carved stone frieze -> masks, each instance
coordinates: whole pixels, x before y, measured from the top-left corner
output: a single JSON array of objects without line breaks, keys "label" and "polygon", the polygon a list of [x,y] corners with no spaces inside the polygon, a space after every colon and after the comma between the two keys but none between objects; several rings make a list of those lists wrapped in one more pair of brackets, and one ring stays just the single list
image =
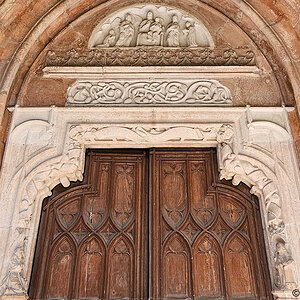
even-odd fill
[{"label": "carved stone frieze", "polygon": [[169,143],[181,141],[192,141],[196,142],[205,141],[211,141],[215,140],[217,127],[213,126],[202,127],[200,126],[162,126],[158,127],[152,126],[135,126],[137,127],[123,126],[75,125],[70,128],[70,139],[69,148],[70,150],[81,149],[83,144],[90,143],[101,142],[105,141],[120,142],[153,143],[160,143],[169,142]]},{"label": "carved stone frieze", "polygon": [[139,5],[130,7],[122,10],[110,16],[102,21],[97,25],[92,34],[89,41],[89,47],[134,47],[138,46],[149,47],[153,46],[170,47],[214,47],[214,42],[209,32],[199,19],[198,20],[184,12],[177,9],[168,7],[148,4],[149,5]]},{"label": "carved stone frieze", "polygon": [[44,66],[131,66],[255,66],[255,55],[253,51],[249,49],[220,49],[212,50],[207,48],[203,49],[195,48],[187,48],[183,49],[171,48],[141,48],[98,49],[85,50],[75,49],[71,49],[66,51],[56,50],[49,50],[45,56]]},{"label": "carved stone frieze", "polygon": [[183,81],[160,81],[162,82],[154,81],[123,82],[117,81],[110,82],[100,81],[78,81],[69,88],[66,105],[75,106],[101,106],[105,105],[146,106],[174,105],[182,106],[221,105],[232,105],[232,97],[229,89],[222,85],[217,80],[200,80],[187,82]]}]

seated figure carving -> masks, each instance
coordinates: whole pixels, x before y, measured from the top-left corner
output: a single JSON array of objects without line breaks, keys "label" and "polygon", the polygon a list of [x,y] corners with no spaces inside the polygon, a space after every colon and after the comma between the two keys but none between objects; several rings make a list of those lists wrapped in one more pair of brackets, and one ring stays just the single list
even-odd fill
[{"label": "seated figure carving", "polygon": [[154,15],[152,11],[149,11],[145,20],[142,21],[139,26],[137,41],[137,46],[162,46],[163,43],[164,27],[160,19],[156,17],[154,20]]},{"label": "seated figure carving", "polygon": [[105,38],[102,45],[105,47],[111,47],[115,45],[116,37],[116,35],[114,29],[111,29]]}]

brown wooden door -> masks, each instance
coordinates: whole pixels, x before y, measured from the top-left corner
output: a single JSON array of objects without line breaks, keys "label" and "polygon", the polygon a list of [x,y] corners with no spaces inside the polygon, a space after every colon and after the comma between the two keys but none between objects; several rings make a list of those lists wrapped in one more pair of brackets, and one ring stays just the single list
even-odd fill
[{"label": "brown wooden door", "polygon": [[218,180],[216,164],[216,154],[214,150],[157,150],[147,151],[89,151],[87,158],[87,165],[83,183],[77,183],[67,189],[56,187],[53,196],[44,201],[41,223],[30,291],[30,299],[51,299],[55,298],[82,299],[92,298],[107,299],[127,298],[132,299],[163,298],[176,299],[271,299],[270,287],[257,198],[250,195],[249,189],[242,185],[234,187],[228,182]]},{"label": "brown wooden door", "polygon": [[155,298],[192,299],[270,299],[270,283],[268,274],[262,234],[261,223],[257,198],[251,195],[248,188],[243,185],[234,188],[230,183],[218,180],[215,152],[211,150],[189,151],[166,151],[154,150],[151,157],[152,177],[152,190],[151,221],[152,235],[150,241],[150,264],[152,273],[151,296]]}]

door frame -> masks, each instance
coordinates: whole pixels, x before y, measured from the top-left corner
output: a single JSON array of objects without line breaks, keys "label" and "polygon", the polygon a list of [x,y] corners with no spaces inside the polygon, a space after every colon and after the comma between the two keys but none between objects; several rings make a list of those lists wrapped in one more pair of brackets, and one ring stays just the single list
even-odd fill
[{"label": "door frame", "polygon": [[[294,299],[290,291],[299,286],[300,262],[300,254],[298,250],[300,221],[297,217],[300,213],[300,176],[295,148],[289,125],[286,108],[233,108],[181,107],[176,108],[164,107],[141,108],[131,107],[65,108],[53,107],[35,108],[15,107],[3,162],[0,185],[1,194],[0,203],[0,239],[5,242],[0,246],[0,256],[5,258],[0,263],[0,299],[26,299],[30,279],[41,210],[42,200],[51,194],[51,190],[59,183],[67,188],[71,181],[82,180],[84,168],[85,152],[87,148],[109,149],[125,148],[180,147],[217,147],[220,177],[232,181],[235,185],[242,181],[251,188],[251,192],[259,197],[270,273],[272,281],[273,293],[279,299]],[[279,260],[284,256],[290,258],[284,264]]]}]

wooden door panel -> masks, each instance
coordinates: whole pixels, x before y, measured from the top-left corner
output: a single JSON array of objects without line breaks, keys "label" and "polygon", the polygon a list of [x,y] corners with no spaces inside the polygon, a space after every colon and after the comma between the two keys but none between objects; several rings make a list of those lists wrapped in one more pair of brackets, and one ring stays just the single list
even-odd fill
[{"label": "wooden door panel", "polygon": [[162,279],[163,295],[167,298],[183,298],[181,299],[189,298],[190,292],[190,253],[188,245],[185,241],[180,235],[176,234],[172,234],[170,238],[166,241],[163,248],[162,259],[163,268]]},{"label": "wooden door panel", "polygon": [[153,255],[151,261],[153,282],[151,286],[150,294],[153,298],[186,299],[271,299],[269,287],[269,279],[261,266],[261,260],[266,258],[255,255],[252,249],[262,247],[258,234],[262,234],[261,230],[258,232],[254,225],[258,223],[254,218],[258,208],[248,190],[244,191],[222,182],[217,177],[216,159],[215,152],[210,150],[194,151],[189,150],[177,151],[153,150],[152,159],[153,200],[151,209],[152,227],[152,242],[150,251],[161,254],[157,256]]},{"label": "wooden door panel", "polygon": [[252,250],[248,244],[243,237],[236,233],[234,233],[229,239],[224,249],[224,264],[227,292],[228,296],[232,298],[247,297],[255,297],[257,294],[255,278],[252,268],[253,268]]},{"label": "wooden door panel", "polygon": [[183,221],[186,215],[187,209],[186,179],[186,167],[184,162],[179,162],[167,161],[162,164],[161,189],[162,212],[166,222],[171,226],[175,228]]},{"label": "wooden door panel", "polygon": [[[83,202],[83,217],[86,223],[94,229],[98,228],[104,223],[108,216],[109,210],[109,193],[111,170],[111,163],[101,163],[100,161],[99,165],[97,182],[96,183],[96,187],[98,191],[97,196],[85,196]],[[93,176],[97,177],[97,174],[93,174]]]},{"label": "wooden door panel", "polygon": [[133,288],[134,284],[133,279],[134,281],[134,251],[130,241],[123,237],[122,236],[113,242],[109,250],[108,265],[106,292],[106,298],[110,299],[119,298],[134,298]]},{"label": "wooden door panel", "polygon": [[214,237],[208,233],[204,233],[195,241],[194,246],[192,252],[193,259],[192,263],[193,271],[194,295],[197,298],[202,298],[215,296],[216,297],[221,297],[223,288],[222,289],[223,282],[222,273],[221,250],[218,243]]},{"label": "wooden door panel", "polygon": [[115,224],[120,230],[126,228],[133,219],[134,217],[134,210],[136,199],[135,191],[136,189],[135,184],[136,178],[135,165],[127,163],[116,163],[113,168],[112,181],[112,203],[111,212],[112,220]]},{"label": "wooden door panel", "polygon": [[146,156],[144,151],[136,151],[131,153],[118,151],[109,153],[91,151],[88,156],[84,182],[75,184],[72,188],[59,192],[56,196],[48,198],[43,205],[42,228],[39,235],[47,236],[47,242],[43,243],[42,238],[38,245],[40,253],[34,271],[34,287],[30,292],[31,298],[38,299],[61,298],[74,299],[105,298],[109,299],[126,298],[146,298],[147,250],[147,220],[146,215],[148,205],[146,195]]},{"label": "wooden door panel", "polygon": [[69,237],[65,235],[58,240],[54,246],[50,254],[49,267],[49,271],[47,281],[47,287],[46,292],[47,298],[68,297],[72,278],[74,269],[75,251],[75,247],[72,241]]},{"label": "wooden door panel", "polygon": [[106,255],[105,246],[101,240],[95,236],[90,237],[82,245],[79,251],[78,260],[79,262],[77,271],[78,283],[77,282],[78,290],[78,298],[94,298],[99,296],[103,294],[104,283],[105,265],[105,261]]}]

